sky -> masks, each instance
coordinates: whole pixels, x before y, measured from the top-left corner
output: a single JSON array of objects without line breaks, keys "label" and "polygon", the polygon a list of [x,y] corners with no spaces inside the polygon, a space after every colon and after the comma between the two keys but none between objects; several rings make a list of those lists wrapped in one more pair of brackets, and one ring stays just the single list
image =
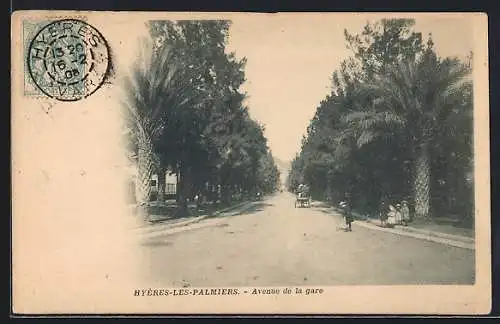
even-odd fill
[{"label": "sky", "polygon": [[[340,66],[340,62],[352,53],[346,47],[343,31],[345,27],[350,33],[359,33],[368,20],[373,21],[383,17],[367,14],[333,13],[335,14],[282,14],[278,15],[266,14],[251,16],[240,16],[233,18],[227,49],[235,52],[237,58],[246,57],[248,61],[245,71],[247,80],[242,88],[248,95],[247,103],[251,116],[265,125],[265,134],[268,139],[268,144],[275,157],[287,162],[291,161],[300,149],[301,139],[320,102],[330,91],[332,73]],[[473,48],[473,26],[470,20],[459,16],[439,14],[431,17],[416,17],[415,30],[421,32],[425,38],[431,31],[437,53],[442,56],[454,56],[465,57]]]},{"label": "sky", "polygon": [[[343,32],[345,27],[350,33],[359,33],[368,20],[372,22],[385,17],[396,16],[388,14],[352,13],[290,13],[268,14],[225,14],[221,16],[204,13],[197,16],[192,13],[179,19],[230,19],[232,23],[226,50],[234,52],[237,58],[247,57],[245,72],[247,81],[242,85],[242,90],[247,92],[248,97],[246,104],[252,117],[264,124],[269,146],[274,156],[285,162],[290,162],[299,151],[302,137],[321,100],[330,92],[331,77],[343,59],[352,54],[347,48]],[[436,51],[442,56],[456,56],[465,57],[473,47],[473,20],[460,14],[414,14],[410,16],[416,19],[415,30],[421,32],[425,38],[432,31]],[[121,36],[109,41],[118,54],[114,58],[117,65],[128,67],[136,55],[139,47],[138,38],[148,35],[143,20],[131,21],[128,16],[119,16],[114,18],[114,23],[105,25],[108,34],[123,35],[123,29],[127,30],[127,42]],[[160,15],[158,19],[168,19]],[[174,21],[180,17],[173,16]]]}]

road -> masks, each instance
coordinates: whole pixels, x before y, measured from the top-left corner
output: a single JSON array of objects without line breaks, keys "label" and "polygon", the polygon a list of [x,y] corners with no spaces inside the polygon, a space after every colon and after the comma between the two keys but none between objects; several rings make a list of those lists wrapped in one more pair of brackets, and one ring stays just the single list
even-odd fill
[{"label": "road", "polygon": [[253,204],[248,210],[233,215],[205,221],[206,226],[171,235],[161,235],[144,240],[141,250],[145,258],[144,275],[155,284],[167,287],[194,286],[248,286],[351,285],[453,284],[474,284],[475,258],[473,251],[365,228],[354,224],[352,233],[342,231],[342,218],[320,203],[315,203],[309,208],[293,208],[294,196],[288,193],[282,193]]}]

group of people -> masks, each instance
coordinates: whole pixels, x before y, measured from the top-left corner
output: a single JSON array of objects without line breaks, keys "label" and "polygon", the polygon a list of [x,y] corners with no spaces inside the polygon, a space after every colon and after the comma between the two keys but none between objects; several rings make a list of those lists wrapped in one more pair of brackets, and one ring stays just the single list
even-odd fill
[{"label": "group of people", "polygon": [[308,195],[309,191],[309,187],[307,185],[301,184],[297,186],[296,192],[300,195]]},{"label": "group of people", "polygon": [[[382,200],[381,207],[379,213],[380,220],[383,227],[393,227],[397,225],[407,226],[411,221],[410,211],[407,200],[403,200],[401,203],[391,204],[387,204]],[[340,207],[343,211],[343,214],[345,222],[345,231],[352,231],[352,223],[354,219],[351,206],[349,199],[349,195],[344,200],[340,202]]]},{"label": "group of people", "polygon": [[392,204],[386,205],[386,203],[382,202],[379,214],[381,225],[385,227],[393,227],[399,225],[407,226],[409,222],[411,222],[410,214],[410,210],[408,204],[406,200],[404,200],[400,203],[394,205]]}]

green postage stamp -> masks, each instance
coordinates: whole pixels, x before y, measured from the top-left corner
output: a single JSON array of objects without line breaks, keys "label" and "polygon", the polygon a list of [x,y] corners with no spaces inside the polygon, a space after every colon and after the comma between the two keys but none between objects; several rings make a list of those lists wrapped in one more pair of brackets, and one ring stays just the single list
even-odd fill
[{"label": "green postage stamp", "polygon": [[51,21],[43,20],[38,21],[28,20],[23,20],[23,39],[25,66],[24,81],[24,95],[29,96],[47,96],[62,101],[76,101],[89,96],[101,86],[108,72],[109,66],[109,49],[106,41],[100,32],[83,20],[75,19],[59,19]]}]

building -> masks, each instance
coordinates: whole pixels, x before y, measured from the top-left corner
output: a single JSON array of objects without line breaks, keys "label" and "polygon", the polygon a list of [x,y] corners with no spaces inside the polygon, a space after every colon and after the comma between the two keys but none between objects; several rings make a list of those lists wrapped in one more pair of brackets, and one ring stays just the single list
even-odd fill
[{"label": "building", "polygon": [[[137,188],[138,174],[137,162],[136,156],[131,154],[128,160],[128,164],[125,169],[127,176],[127,202],[132,203],[136,203],[137,199],[136,188]],[[170,200],[175,199],[177,190],[177,178],[176,174],[170,171],[166,171],[164,175],[165,179],[165,199]],[[159,182],[161,174],[153,173],[150,180],[151,191],[150,200],[153,201],[157,200],[158,195],[160,188],[160,183]]]}]

